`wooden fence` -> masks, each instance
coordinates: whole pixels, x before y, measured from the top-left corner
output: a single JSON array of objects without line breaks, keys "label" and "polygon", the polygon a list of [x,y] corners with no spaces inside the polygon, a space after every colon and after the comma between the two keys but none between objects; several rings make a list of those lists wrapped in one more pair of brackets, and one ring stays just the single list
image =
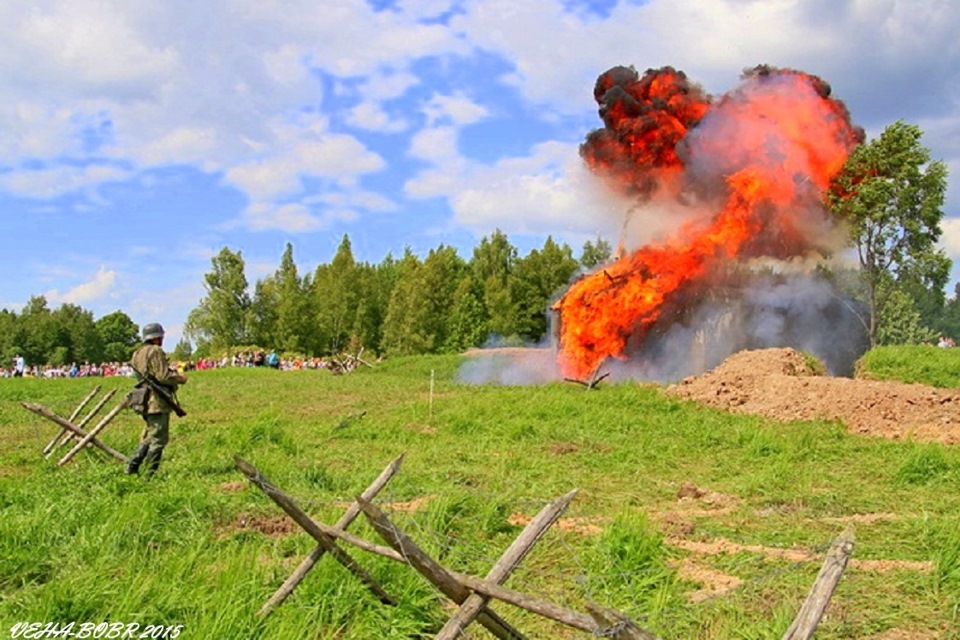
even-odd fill
[{"label": "wooden fence", "polygon": [[[454,640],[476,621],[500,640],[522,640],[527,637],[490,606],[494,600],[520,608],[598,637],[620,640],[657,640],[657,635],[638,626],[623,613],[591,603],[585,604],[586,614],[510,589],[503,584],[550,527],[564,513],[576,494],[574,490],[546,505],[524,529],[483,578],[463,574],[444,567],[421,548],[372,502],[399,470],[403,455],[392,461],[332,526],[314,520],[285,493],[273,484],[252,464],[236,456],[237,469],[294,520],[318,545],[259,610],[259,615],[267,615],[287,598],[325,554],[329,554],[367,587],[380,602],[391,606],[397,601],[337,542],[408,565],[419,573],[458,607],[435,637],[439,640]],[[848,528],[833,545],[798,615],[783,640],[805,640],[813,636],[853,550],[853,532]],[[374,543],[351,534],[346,530],[362,513],[387,546]]]}]

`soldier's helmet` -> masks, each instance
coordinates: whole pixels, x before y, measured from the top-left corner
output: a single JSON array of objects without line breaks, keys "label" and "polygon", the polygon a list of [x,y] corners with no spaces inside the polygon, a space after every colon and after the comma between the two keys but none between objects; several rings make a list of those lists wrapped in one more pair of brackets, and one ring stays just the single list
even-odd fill
[{"label": "soldier's helmet", "polygon": [[145,341],[163,337],[165,332],[162,326],[158,323],[150,323],[143,326],[142,331],[142,339]]}]

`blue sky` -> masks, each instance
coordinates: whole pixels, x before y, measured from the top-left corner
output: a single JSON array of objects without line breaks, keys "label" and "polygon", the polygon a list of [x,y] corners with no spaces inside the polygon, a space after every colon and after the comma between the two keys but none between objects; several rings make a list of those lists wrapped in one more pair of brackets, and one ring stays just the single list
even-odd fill
[{"label": "blue sky", "polygon": [[671,64],[716,96],[734,88],[742,70],[761,63],[798,69],[823,77],[871,138],[898,118],[924,129],[924,143],[951,171],[943,247],[960,263],[960,4],[952,0],[671,0],[590,2],[577,0],[247,1],[11,0],[0,4],[0,233],[8,245],[0,255],[0,307],[19,310],[31,295],[45,294],[52,308],[70,301],[101,316],[121,308],[139,324],[160,320],[173,345],[187,316],[204,294],[202,283],[212,258],[223,246],[242,251],[250,283],[274,271],[288,241],[302,273],[330,260],[343,235],[349,233],[357,259],[376,262],[409,246],[420,255],[442,243],[454,245],[465,258],[482,236],[500,227],[525,254],[551,234],[576,250],[599,233],[616,242],[625,205],[604,195],[585,172],[576,149],[589,131],[600,126],[592,93],[597,76],[614,65],[634,65],[639,71]]}]

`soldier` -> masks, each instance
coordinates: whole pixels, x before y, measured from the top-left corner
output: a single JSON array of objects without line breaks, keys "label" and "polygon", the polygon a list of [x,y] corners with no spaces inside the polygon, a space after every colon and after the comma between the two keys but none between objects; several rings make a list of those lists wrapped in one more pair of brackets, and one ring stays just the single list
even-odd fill
[{"label": "soldier", "polygon": [[[152,476],[159,467],[164,447],[168,444],[170,415],[174,408],[156,393],[150,392],[143,415],[145,426],[139,445],[130,458],[126,470],[126,474],[137,474],[142,464],[147,465],[148,475]],[[165,329],[158,323],[149,323],[142,328],[143,344],[132,356],[130,365],[145,376],[152,376],[157,383],[169,389],[170,395],[174,400],[177,387],[187,382],[187,376],[171,368],[162,347]]]}]

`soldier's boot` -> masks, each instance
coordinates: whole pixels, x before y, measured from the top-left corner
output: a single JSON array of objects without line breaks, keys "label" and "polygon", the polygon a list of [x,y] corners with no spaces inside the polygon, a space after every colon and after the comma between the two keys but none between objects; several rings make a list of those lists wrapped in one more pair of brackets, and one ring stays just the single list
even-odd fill
[{"label": "soldier's boot", "polygon": [[163,455],[163,449],[154,450],[145,462],[147,469],[146,474],[148,478],[153,476],[158,469]]},{"label": "soldier's boot", "polygon": [[145,459],[148,453],[149,447],[146,443],[141,443],[129,459],[125,470],[126,474],[131,475],[138,474],[141,465]]}]

